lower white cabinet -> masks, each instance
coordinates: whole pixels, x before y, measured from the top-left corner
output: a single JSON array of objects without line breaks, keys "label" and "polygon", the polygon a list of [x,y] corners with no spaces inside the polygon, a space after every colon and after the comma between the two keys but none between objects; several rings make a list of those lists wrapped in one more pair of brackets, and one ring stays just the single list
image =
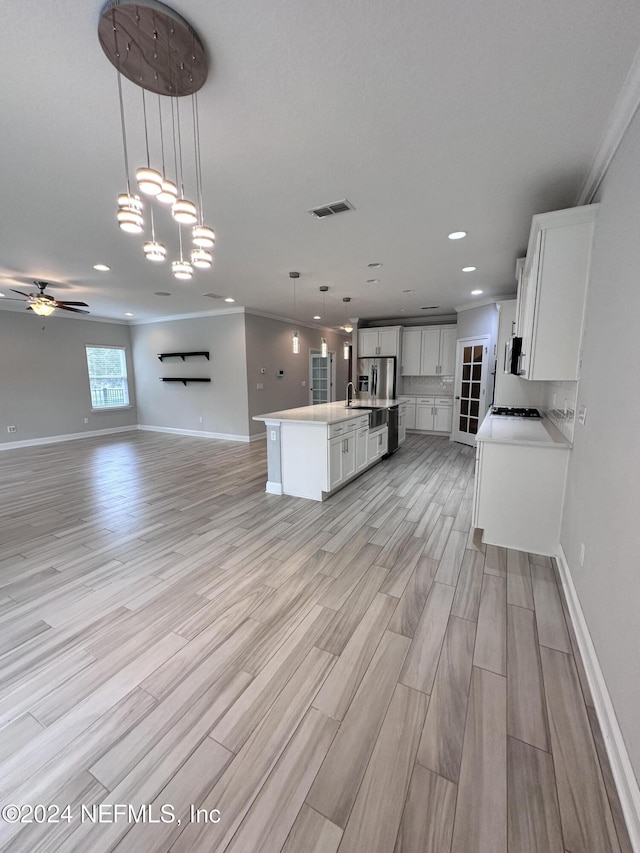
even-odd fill
[{"label": "lower white cabinet", "polygon": [[356,473],[356,452],[357,436],[356,431],[352,430],[329,440],[329,490],[331,491],[343,482],[351,478]]},{"label": "lower white cabinet", "polygon": [[545,555],[555,556],[558,552],[565,480],[569,456],[568,448],[539,447],[478,440],[476,447],[476,465],[472,525],[483,530],[482,541],[488,544]]},{"label": "lower white cabinet", "polygon": [[368,426],[357,430],[356,435],[356,472],[360,472],[366,468],[368,463],[368,439],[369,429]]},{"label": "lower white cabinet", "polygon": [[406,414],[407,404],[401,403],[399,407],[398,420],[398,445],[402,444],[406,439]]},{"label": "lower white cabinet", "polygon": [[368,441],[368,464],[382,456],[387,452],[388,438],[388,428],[386,426],[369,432]]},{"label": "lower white cabinet", "polygon": [[[452,428],[452,419],[453,407],[451,398],[425,397],[427,398],[417,398],[415,406],[415,429],[424,431],[450,433]],[[412,429],[407,420],[407,428]]]},{"label": "lower white cabinet", "polygon": [[405,416],[404,423],[405,429],[410,430],[416,430],[416,398],[414,397],[402,396],[398,398],[401,402],[401,410],[403,405],[404,407]]}]

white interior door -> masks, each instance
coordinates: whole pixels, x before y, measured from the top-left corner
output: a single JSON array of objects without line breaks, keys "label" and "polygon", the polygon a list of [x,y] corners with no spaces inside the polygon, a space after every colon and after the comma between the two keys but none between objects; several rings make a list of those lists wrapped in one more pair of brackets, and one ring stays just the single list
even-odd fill
[{"label": "white interior door", "polygon": [[475,445],[475,436],[487,410],[487,398],[486,391],[488,368],[488,352],[490,341],[489,335],[474,338],[462,339],[457,341],[454,395],[454,420],[452,434],[453,440],[473,446]]},{"label": "white interior door", "polygon": [[310,350],[310,359],[309,401],[311,405],[332,402],[335,398],[334,394],[335,382],[335,354],[330,352],[326,358],[322,357],[320,351]]}]

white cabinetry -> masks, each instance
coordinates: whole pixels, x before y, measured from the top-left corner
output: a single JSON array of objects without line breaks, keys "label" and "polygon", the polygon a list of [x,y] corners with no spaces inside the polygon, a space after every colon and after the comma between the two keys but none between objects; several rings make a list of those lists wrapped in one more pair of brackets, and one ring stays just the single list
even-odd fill
[{"label": "white cabinetry", "polygon": [[520,375],[530,380],[577,380],[579,376],[580,349],[594,228],[598,204],[533,216],[532,224],[523,275],[519,287],[517,317],[518,333],[522,338],[522,353]]},{"label": "white cabinetry", "polygon": [[398,419],[398,445],[402,444],[406,439],[406,417],[407,403],[403,403],[401,402],[399,406]]},{"label": "white cabinetry", "polygon": [[358,473],[366,468],[368,464],[368,441],[369,429],[368,426],[357,429],[356,436],[356,472]]},{"label": "white cabinetry", "polygon": [[339,436],[329,440],[329,491],[331,491],[343,482],[351,478],[354,474],[356,470],[356,431],[350,430],[343,436]]},{"label": "white cabinetry", "polygon": [[564,486],[569,453],[568,449],[527,446],[478,441],[476,447],[476,467],[472,525],[483,530],[482,542],[489,544],[545,555],[555,556],[558,552]]},{"label": "white cabinetry", "polygon": [[416,398],[409,396],[400,396],[398,399],[403,407],[404,405],[405,417],[405,429],[412,430],[416,429]]},{"label": "white cabinetry", "polygon": [[450,433],[452,428],[452,417],[453,407],[451,398],[445,398],[428,397],[424,398],[417,398],[416,405],[416,413],[415,428],[422,431]]},{"label": "white cabinetry", "polygon": [[450,327],[431,327],[419,329],[406,329],[403,334],[402,351],[402,375],[426,376],[451,375],[455,374],[456,329],[455,325]]},{"label": "white cabinetry", "polygon": [[388,436],[388,426],[383,427],[369,432],[368,441],[368,462],[370,463],[381,457],[387,452]]},{"label": "white cabinetry", "polygon": [[400,331],[401,327],[384,327],[377,329],[364,329],[358,331],[358,357],[393,356],[397,357],[400,352]]}]

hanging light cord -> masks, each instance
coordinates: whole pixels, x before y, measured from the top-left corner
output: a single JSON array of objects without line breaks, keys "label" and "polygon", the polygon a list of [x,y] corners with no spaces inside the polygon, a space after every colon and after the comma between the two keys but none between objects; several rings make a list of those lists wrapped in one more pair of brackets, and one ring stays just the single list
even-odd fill
[{"label": "hanging light cord", "polygon": [[148,135],[147,120],[146,107],[145,90],[143,87],[142,90],[143,114],[144,120],[145,140],[147,159],[147,165],[150,169],[150,159],[149,150]]},{"label": "hanging light cord", "polygon": [[178,153],[180,168],[180,175],[181,197],[184,198],[183,168],[182,150],[181,139],[181,130],[179,110],[179,103],[176,99],[176,109],[178,144]]},{"label": "hanging light cord", "polygon": [[199,217],[200,226],[204,224],[202,181],[201,156],[199,121],[199,113],[197,101],[197,93],[193,93],[192,98],[193,132],[194,142],[196,177],[196,191],[198,199]]},{"label": "hanging light cord", "polygon": [[161,150],[162,170],[163,180],[166,176],[165,163],[165,156],[163,134],[162,112],[161,103],[161,98],[158,92],[158,106],[159,116],[160,136]]},{"label": "hanging light cord", "polygon": [[173,144],[174,160],[175,178],[177,184],[178,180],[177,148],[176,135],[175,108],[174,98],[172,95],[171,100],[172,128]]},{"label": "hanging light cord", "polygon": [[127,194],[130,195],[129,168],[126,135],[124,112],[120,66],[120,56],[118,44],[117,28],[115,24],[115,13],[112,11],[112,20],[114,35],[117,63],[116,67],[121,125],[123,144],[124,159],[126,183],[127,187]]}]

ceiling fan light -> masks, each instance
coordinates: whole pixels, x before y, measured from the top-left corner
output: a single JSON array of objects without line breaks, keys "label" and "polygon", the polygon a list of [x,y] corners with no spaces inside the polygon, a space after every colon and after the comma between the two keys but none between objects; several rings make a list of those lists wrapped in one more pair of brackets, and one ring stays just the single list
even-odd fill
[{"label": "ceiling fan light", "polygon": [[51,315],[54,312],[56,305],[40,302],[31,305],[31,309],[39,316],[44,317]]},{"label": "ceiling fan light", "polygon": [[197,209],[194,203],[184,198],[180,198],[175,201],[172,206],[172,215],[175,221],[187,225],[195,225],[197,222]]},{"label": "ceiling fan light", "polygon": [[213,257],[211,253],[205,249],[201,248],[191,250],[191,262],[194,267],[205,269],[211,267],[213,261]]},{"label": "ceiling fan light", "polygon": [[167,249],[161,242],[153,241],[144,242],[143,249],[146,259],[156,262],[161,262],[166,260]]},{"label": "ceiling fan light", "polygon": [[186,261],[181,260],[172,262],[172,272],[175,278],[182,280],[188,280],[192,278],[193,272],[192,265]]},{"label": "ceiling fan light", "polygon": [[195,245],[205,249],[212,248],[215,243],[215,233],[209,226],[203,225],[195,225],[192,230],[192,240]]},{"label": "ceiling fan light", "polygon": [[177,201],[177,185],[166,178],[162,180],[161,191],[156,195],[156,199],[160,202],[167,205],[171,205]]},{"label": "ceiling fan light", "polygon": [[136,180],[140,191],[147,195],[156,196],[162,191],[163,177],[160,172],[149,167],[141,167],[136,170]]}]

